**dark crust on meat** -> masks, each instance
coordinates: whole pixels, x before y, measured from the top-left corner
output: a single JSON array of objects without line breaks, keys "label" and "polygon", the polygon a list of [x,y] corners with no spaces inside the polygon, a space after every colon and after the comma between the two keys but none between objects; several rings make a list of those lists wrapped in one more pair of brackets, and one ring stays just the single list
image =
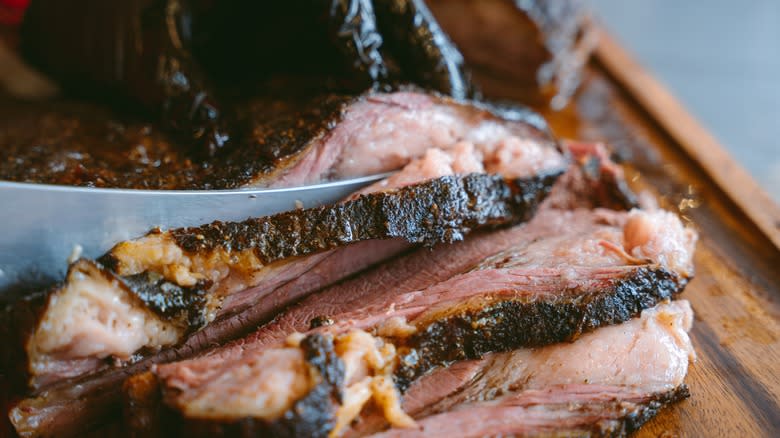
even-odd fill
[{"label": "dark crust on meat", "polygon": [[292,166],[312,148],[314,142],[325,137],[343,118],[352,105],[364,100],[364,96],[356,97],[332,94],[301,100],[254,100],[239,107],[237,113],[240,126],[244,126],[247,131],[244,135],[247,144],[234,149],[222,159],[213,164],[219,169],[212,182],[214,188],[235,188],[249,184],[265,184]]},{"label": "dark crust on meat", "polygon": [[[507,181],[498,175],[472,174],[464,176],[447,176],[388,192],[370,193],[340,204],[282,213],[268,217],[252,218],[242,222],[215,222],[204,226],[170,230],[172,237],[183,250],[190,253],[206,253],[218,249],[235,253],[251,249],[263,264],[332,249],[356,242],[375,239],[402,238],[410,242],[431,245],[441,242],[450,243],[461,240],[475,228],[515,224],[529,219],[547,195],[562,171]],[[185,326],[190,332],[207,324],[209,282],[201,282],[191,287],[180,286],[147,272],[126,277],[118,277],[124,285],[149,308],[162,318]],[[109,252],[98,261],[116,271],[117,259]]]},{"label": "dark crust on meat", "polygon": [[687,385],[682,384],[676,388],[667,392],[655,394],[648,400],[637,404],[637,407],[621,418],[617,423],[613,422],[606,422],[595,425],[592,431],[593,436],[608,437],[624,437],[636,431],[648,421],[654,417],[664,407],[690,397],[690,392]]},{"label": "dark crust on meat", "polygon": [[613,279],[610,286],[591,293],[573,294],[574,300],[559,299],[526,302],[515,300],[500,301],[476,310],[469,310],[438,320],[404,341],[406,352],[401,356],[400,365],[395,374],[396,385],[404,392],[413,381],[435,367],[466,359],[477,359],[488,353],[506,351],[526,347],[534,347],[573,340],[583,333],[600,327],[624,322],[662,301],[671,298],[682,291],[688,281],[663,268],[640,267],[625,277]]},{"label": "dark crust on meat", "polygon": [[[204,161],[195,159],[188,150],[145,121],[112,113],[99,106],[77,102],[25,103],[0,98],[0,179],[15,181],[98,187],[113,187],[143,189],[231,189],[249,185],[266,185],[290,168],[310,150],[316,140],[325,138],[339,123],[352,106],[373,95],[366,93],[357,97],[335,94],[302,97],[272,96],[251,100],[236,106],[238,125],[242,127],[242,147],[234,147]],[[458,106],[477,113],[484,112],[505,122],[526,123],[537,130],[543,138],[549,139],[549,133],[539,115],[530,110],[512,111],[468,101],[458,101],[434,94],[433,99],[442,104]],[[403,91],[420,91],[405,87]]]},{"label": "dark crust on meat", "polygon": [[527,220],[547,194],[562,171],[508,181],[497,175],[471,174],[464,176],[446,176],[390,192],[371,193],[341,204],[288,212],[271,216],[227,223],[217,221],[205,226],[172,230],[171,234],[181,248],[190,253],[202,253],[218,249],[235,252],[251,249],[264,264],[290,257],[305,255],[359,241],[374,239],[402,238],[410,242],[430,245],[440,242],[452,242],[462,240],[465,234],[476,227],[509,224]]},{"label": "dark crust on meat", "polygon": [[183,287],[164,279],[160,276],[145,272],[139,274],[121,277],[122,283],[148,308],[164,319],[170,321],[175,321],[179,324],[191,330],[204,326],[207,322],[207,294],[212,282],[202,280],[191,287]]},{"label": "dark crust on meat", "polygon": [[177,326],[192,330],[202,326],[206,323],[206,293],[211,284],[206,281],[202,281],[191,287],[182,287],[153,274],[145,273],[129,276],[120,276],[100,263],[85,259],[81,259],[70,266],[68,278],[73,270],[95,270],[108,281],[113,281],[140,304],[153,312],[161,318]]},{"label": "dark crust on meat", "polygon": [[[246,222],[229,224],[217,223],[203,227],[172,231],[184,249],[205,250],[221,245],[233,251],[254,247],[267,261],[308,254],[358,241],[379,238],[404,237],[411,241],[431,244],[438,240],[448,242],[460,239],[474,228],[516,223],[528,219],[548,193],[559,174],[555,173],[507,182],[499,176],[476,174],[464,176],[449,176],[401,189],[396,194],[384,193],[370,194],[341,205],[282,213],[270,218],[253,219]],[[78,262],[92,264],[103,275],[112,280],[159,317],[189,332],[199,329],[207,323],[210,284],[202,282],[190,287],[182,287],[148,272],[124,277],[115,275],[116,261],[109,252],[96,263],[85,260]],[[11,305],[8,320],[19,320],[10,327],[18,328],[19,342],[3,349],[8,356],[6,367],[16,366],[16,375],[29,376],[29,371],[18,364],[28,364],[23,348],[39,321],[49,299],[43,299]],[[315,230],[321,237],[313,240],[307,230]],[[141,356],[155,352],[139,351]]]},{"label": "dark crust on meat", "polygon": [[469,98],[475,94],[461,54],[441,28],[423,0],[385,0],[374,3],[378,24],[384,35],[383,50],[391,55],[401,67],[402,79],[452,96],[457,99]]},{"label": "dark crust on meat", "polygon": [[[139,304],[169,322],[190,332],[206,324],[206,294],[210,284],[201,282],[191,287],[182,287],[146,273],[124,277],[117,275],[100,263],[86,259],[80,259],[70,265],[65,282],[77,271],[83,272],[87,275],[93,273],[118,286]],[[26,343],[37,328],[53,294],[66,285],[59,284],[41,293],[36,293],[5,306],[0,319],[6,345],[1,349],[0,364],[5,375],[20,377],[13,380],[15,385],[22,385],[30,375]],[[28,383],[34,388],[38,385],[33,380]],[[13,388],[20,391],[24,388]]]}]

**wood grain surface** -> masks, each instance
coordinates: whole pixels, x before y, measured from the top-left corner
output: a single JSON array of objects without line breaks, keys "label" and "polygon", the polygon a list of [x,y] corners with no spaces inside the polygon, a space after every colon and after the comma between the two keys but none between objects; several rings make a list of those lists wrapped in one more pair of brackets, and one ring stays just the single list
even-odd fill
[{"label": "wood grain surface", "polygon": [[605,141],[625,164],[628,178],[636,190],[648,192],[657,198],[663,207],[679,212],[683,219],[699,230],[701,237],[695,257],[696,276],[682,296],[692,302],[696,316],[691,336],[698,355],[686,380],[691,390],[691,398],[664,411],[639,431],[638,436],[729,437],[780,436],[780,260],[780,210],[751,178],[660,84],[644,71],[607,35],[602,35],[596,57],[589,67],[581,90],[573,103],[563,112],[542,111],[560,137]]}]

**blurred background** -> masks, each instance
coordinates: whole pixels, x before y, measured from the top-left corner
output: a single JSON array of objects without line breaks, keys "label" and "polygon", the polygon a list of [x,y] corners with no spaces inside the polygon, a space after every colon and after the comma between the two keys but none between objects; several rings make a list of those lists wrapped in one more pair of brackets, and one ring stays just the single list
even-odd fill
[{"label": "blurred background", "polygon": [[753,0],[746,2],[727,0],[686,1],[670,0],[635,1],[616,0],[590,0],[599,19],[633,55],[677,96],[688,109],[730,152],[754,177],[775,200],[780,202],[780,0]]}]

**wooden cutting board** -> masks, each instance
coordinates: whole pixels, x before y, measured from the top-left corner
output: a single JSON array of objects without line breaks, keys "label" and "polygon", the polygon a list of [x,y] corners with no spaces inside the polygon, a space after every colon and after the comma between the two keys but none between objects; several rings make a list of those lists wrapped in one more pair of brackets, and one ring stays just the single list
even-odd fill
[{"label": "wooden cutting board", "polygon": [[626,165],[628,178],[637,191],[647,190],[658,199],[663,207],[679,212],[683,219],[699,230],[701,236],[695,257],[696,276],[682,295],[692,303],[696,316],[691,335],[698,357],[686,379],[692,394],[691,398],[663,411],[639,431],[638,436],[733,437],[780,436],[780,209],[756,183],[662,86],[629,57],[610,36],[602,32],[596,54],[587,69],[582,88],[568,108],[560,113],[541,109],[559,137],[605,141]]}]

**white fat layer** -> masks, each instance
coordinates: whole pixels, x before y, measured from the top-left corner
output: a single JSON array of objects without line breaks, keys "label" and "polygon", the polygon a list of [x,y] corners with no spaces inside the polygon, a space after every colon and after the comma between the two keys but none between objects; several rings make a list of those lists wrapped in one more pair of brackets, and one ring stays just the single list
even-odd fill
[{"label": "white fat layer", "polygon": [[103,358],[112,356],[125,360],[143,346],[162,346],[174,344],[181,335],[180,330],[165,322],[141,305],[114,280],[101,275],[95,267],[85,262],[77,262],[69,276],[65,287],[51,295],[47,311],[30,340],[28,351],[33,359],[33,367],[44,366],[46,361],[52,358],[62,360],[90,357]]},{"label": "white fat layer", "polygon": [[676,214],[662,210],[647,211],[634,209],[630,212],[623,230],[623,242],[626,252],[635,257],[649,259],[685,276],[693,275],[693,254],[697,239],[697,233],[693,230],[684,226]]}]

